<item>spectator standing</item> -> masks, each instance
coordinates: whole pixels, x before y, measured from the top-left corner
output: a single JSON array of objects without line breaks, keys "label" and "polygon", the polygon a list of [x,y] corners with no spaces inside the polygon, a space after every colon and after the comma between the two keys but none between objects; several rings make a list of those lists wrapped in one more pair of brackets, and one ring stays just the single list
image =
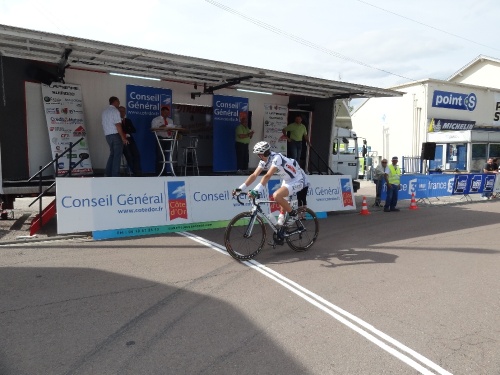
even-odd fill
[{"label": "spectator standing", "polygon": [[373,180],[376,186],[376,197],[375,201],[374,206],[381,207],[382,207],[381,202],[381,195],[382,189],[385,179],[385,174],[389,174],[389,173],[387,169],[387,159],[382,159],[381,161],[374,170]]},{"label": "spectator standing", "polygon": [[[289,143],[289,147],[290,155],[287,156],[293,159],[300,163],[301,154],[302,150],[302,141],[305,140],[309,147],[310,145],[309,139],[307,137],[307,130],[304,124],[302,124],[302,118],[299,114],[295,118],[295,122],[290,124],[283,129],[282,128],[282,132],[287,139]],[[290,137],[287,136],[287,132],[290,132]]]},{"label": "spectator standing", "polygon": [[122,124],[119,110],[120,102],[118,98],[114,96],[109,98],[109,105],[102,113],[102,124],[105,137],[110,149],[110,154],[107,161],[105,175],[107,177],[120,177],[120,169],[121,159],[123,152],[124,145],[128,144],[128,141],[122,129]]},{"label": "spectator standing", "polygon": [[128,141],[128,144],[123,147],[123,153],[127,161],[128,166],[132,172],[134,176],[138,177],[142,176],[142,171],[140,161],[140,156],[138,148],[134,138],[132,134],[137,132],[131,120],[126,117],[126,109],[123,105],[118,108],[122,122],[122,129],[125,134]]},{"label": "spectator standing", "polygon": [[400,187],[400,180],[401,172],[399,166],[397,165],[398,161],[398,157],[392,157],[392,164],[388,166],[384,175],[387,186],[387,194],[386,201],[384,207],[384,212],[401,211],[396,207],[398,199],[398,194]]},{"label": "spectator standing", "polygon": [[236,127],[235,132],[235,145],[236,149],[237,169],[237,174],[243,174],[248,173],[249,153],[248,147],[254,132],[248,128],[248,120],[245,112],[241,112],[242,116],[240,116],[240,124]]},{"label": "spectator standing", "polygon": [[[498,165],[496,162],[497,159],[489,158],[483,167],[483,173],[490,174],[498,174]],[[492,198],[493,193],[491,192],[483,192],[481,196],[483,200],[487,200]]]}]

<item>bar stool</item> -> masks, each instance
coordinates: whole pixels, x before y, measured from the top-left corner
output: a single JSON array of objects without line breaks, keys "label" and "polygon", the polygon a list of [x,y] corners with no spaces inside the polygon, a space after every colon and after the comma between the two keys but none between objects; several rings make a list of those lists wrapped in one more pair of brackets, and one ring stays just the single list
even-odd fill
[{"label": "bar stool", "polygon": [[[167,169],[166,173],[171,175],[175,177],[174,164],[176,164],[178,160],[174,160],[174,154],[177,148],[178,132],[184,130],[180,128],[162,129],[158,128],[154,128],[150,129],[155,133],[155,135],[160,152],[161,152],[162,160],[159,161],[162,166],[160,171],[159,176],[161,176],[164,170]],[[170,137],[166,138],[160,137],[158,133],[166,131],[171,133]],[[169,167],[165,168],[167,164]]]},{"label": "bar stool", "polygon": [[192,175],[195,175],[195,169],[196,171],[196,175],[200,176],[199,175],[199,171],[197,155],[197,147],[199,138],[196,136],[189,136],[189,141],[188,145],[183,147],[184,161],[184,174],[186,177],[188,167],[190,167],[192,171]]}]

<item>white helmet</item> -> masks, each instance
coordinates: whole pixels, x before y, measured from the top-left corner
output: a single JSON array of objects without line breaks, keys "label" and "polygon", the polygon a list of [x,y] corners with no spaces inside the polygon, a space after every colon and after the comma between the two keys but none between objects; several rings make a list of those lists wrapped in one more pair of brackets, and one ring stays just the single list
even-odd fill
[{"label": "white helmet", "polygon": [[253,153],[256,154],[263,154],[267,151],[270,150],[270,146],[268,142],[263,141],[256,143],[253,149]]}]

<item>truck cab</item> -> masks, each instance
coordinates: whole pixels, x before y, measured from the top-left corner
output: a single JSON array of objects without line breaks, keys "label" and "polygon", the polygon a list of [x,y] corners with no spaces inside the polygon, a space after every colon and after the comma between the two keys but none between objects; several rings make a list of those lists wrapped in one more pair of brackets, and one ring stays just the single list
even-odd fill
[{"label": "truck cab", "polygon": [[330,167],[334,173],[352,176],[351,177],[353,181],[358,179],[359,167],[358,144],[358,139],[356,133],[350,129],[336,128],[335,131],[336,133],[333,140],[331,163]]},{"label": "truck cab", "polygon": [[358,180],[360,164],[360,157],[358,151],[358,138],[356,132],[352,130],[352,124],[351,119],[347,105],[344,101],[337,101],[335,105],[335,115],[332,134],[332,150],[330,160],[330,169],[336,174],[341,174],[351,176],[353,184],[354,191],[358,191],[360,184]]}]

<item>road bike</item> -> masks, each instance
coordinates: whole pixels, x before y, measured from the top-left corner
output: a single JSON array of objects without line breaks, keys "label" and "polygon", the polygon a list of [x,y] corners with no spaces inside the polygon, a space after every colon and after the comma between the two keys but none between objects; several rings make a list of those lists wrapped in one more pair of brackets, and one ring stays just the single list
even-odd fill
[{"label": "road bike", "polygon": [[[269,200],[262,200],[258,197],[250,198],[252,206],[250,211],[240,213],[230,220],[226,228],[224,236],[224,244],[229,254],[234,258],[238,260],[248,260],[254,258],[262,249],[266,242],[267,233],[266,228],[266,223],[270,226],[273,232],[273,242],[268,243],[274,248],[278,245],[283,245],[285,241],[289,247],[298,252],[304,251],[308,249],[313,245],[317,238],[319,233],[319,225],[317,217],[314,211],[309,208],[300,207],[296,209],[298,213],[297,217],[291,217],[287,214],[283,226],[278,225],[275,216],[271,213],[267,214],[263,212],[261,205],[266,204],[272,204],[277,202]],[[246,193],[240,192],[235,195],[237,200],[240,204],[244,204],[240,199],[240,195],[246,195]],[[297,201],[291,198],[292,206],[296,205]]]}]

